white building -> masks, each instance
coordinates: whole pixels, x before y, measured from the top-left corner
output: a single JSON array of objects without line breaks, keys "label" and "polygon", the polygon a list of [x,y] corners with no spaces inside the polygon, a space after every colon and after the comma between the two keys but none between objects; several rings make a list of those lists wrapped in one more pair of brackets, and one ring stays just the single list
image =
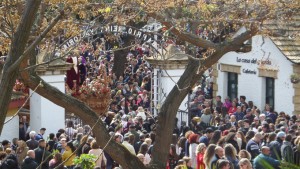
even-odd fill
[{"label": "white building", "polygon": [[[224,99],[227,95],[231,98],[238,97],[242,95],[246,96],[246,101],[253,101],[255,105],[262,110],[267,103],[272,105],[277,112],[283,111],[289,114],[300,114],[300,84],[291,81],[291,75],[295,75],[299,77],[300,73],[300,43],[299,39],[290,36],[272,37],[264,37],[260,35],[252,37],[251,44],[251,51],[246,53],[230,52],[223,56],[214,67],[214,71],[213,74],[215,78],[214,85],[214,95],[220,95]],[[300,31],[298,27],[298,34]],[[296,31],[297,29],[292,30]]]},{"label": "white building", "polygon": [[[152,96],[154,116],[155,114],[156,116],[166,98],[169,93],[178,81],[181,76],[184,72],[187,64],[188,64],[188,56],[174,45],[169,45],[163,53],[163,55],[159,55],[156,57],[150,57],[146,60],[154,67],[152,79],[153,92]],[[188,97],[185,97],[179,108],[177,115],[178,121],[178,126],[180,126],[182,122],[189,123],[188,118],[189,120],[188,113]]]},{"label": "white building", "polygon": [[[39,132],[40,128],[46,128],[44,136],[45,140],[49,134],[49,133],[58,131],[60,128],[65,129],[65,109],[53,103],[52,102],[36,93],[34,93],[30,99],[30,129]],[[39,75],[44,81],[48,83],[62,92],[65,93],[65,82],[64,80],[65,76],[65,72],[70,69],[73,65],[59,59],[52,62],[46,66],[39,66],[37,70],[36,70]],[[29,92],[32,93],[32,91]]]},{"label": "white building", "polygon": [[[283,111],[289,114],[300,114],[300,35],[300,16],[294,16],[293,22],[283,24],[279,22],[273,21],[265,25],[270,30],[273,32],[273,36],[268,37],[259,35],[255,36],[248,42],[249,52],[230,52],[224,55],[213,67],[214,85],[213,83],[214,97],[219,94],[223,98],[228,96],[232,98],[241,96],[242,95],[246,96],[246,101],[252,101],[259,109],[264,110],[265,104],[269,104],[278,112]],[[164,95],[167,94],[174,85],[173,81],[177,81],[184,71],[184,63],[177,58],[167,63],[156,59],[150,59],[148,60],[154,68],[154,106],[159,108],[159,103],[162,103]],[[298,77],[298,82],[292,81],[291,75]],[[186,107],[184,101],[179,109]],[[237,34],[241,34],[245,30],[241,29]],[[247,46],[243,48],[248,49]],[[170,79],[171,76],[174,80]]]}]

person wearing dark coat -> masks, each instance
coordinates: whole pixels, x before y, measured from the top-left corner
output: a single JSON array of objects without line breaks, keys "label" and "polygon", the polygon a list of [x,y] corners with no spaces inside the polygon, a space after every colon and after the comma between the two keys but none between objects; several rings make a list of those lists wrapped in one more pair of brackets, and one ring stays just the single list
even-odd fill
[{"label": "person wearing dark coat", "polygon": [[237,110],[235,113],[232,114],[236,117],[236,121],[243,120],[244,116],[244,112],[243,114],[241,107],[239,106],[238,105]]},{"label": "person wearing dark coat", "polygon": [[38,147],[38,141],[35,140],[36,131],[35,133],[35,131],[31,131],[29,134],[30,139],[26,141],[27,147],[28,145],[29,150],[33,150]]},{"label": "person wearing dark coat", "polygon": [[271,151],[270,155],[271,154],[270,156],[275,159],[280,160],[282,159],[281,152],[281,147],[283,143],[283,141],[285,138],[286,134],[284,132],[280,132],[278,133],[277,134],[277,139],[273,141],[271,141],[268,147],[269,147]]},{"label": "person wearing dark coat", "polygon": [[247,108],[246,111],[246,113],[244,117],[243,116],[243,120],[246,120],[247,119],[249,124],[250,124],[254,121],[254,117],[255,117],[252,113],[252,109],[251,108]]},{"label": "person wearing dark coat", "polygon": [[48,140],[49,150],[48,151],[52,153],[54,148],[55,142],[56,144],[55,137],[54,133],[50,133],[49,136],[49,142]]},{"label": "person wearing dark coat", "polygon": [[137,155],[138,153],[138,152],[140,148],[140,147],[144,141],[145,139],[145,135],[140,135],[139,139],[141,140],[139,141],[138,142],[134,144],[134,148]]},{"label": "person wearing dark coat", "polygon": [[223,159],[224,157],[224,149],[222,147],[218,146],[215,148],[215,154],[213,158],[212,157],[212,161],[210,165],[210,166],[212,169],[217,168],[217,164],[218,160]]},{"label": "person wearing dark coat", "polygon": [[39,166],[43,161],[43,163],[41,169],[49,169],[49,162],[51,158],[48,156],[51,156],[51,154],[46,148],[46,141],[42,139],[40,140],[39,141],[39,147],[34,150],[35,154],[35,160]]},{"label": "person wearing dark coat", "polygon": [[286,161],[284,162],[294,163],[294,155],[293,146],[291,142],[292,138],[292,137],[289,133],[286,137],[285,141],[283,141],[283,143],[281,147],[281,152],[282,160]]},{"label": "person wearing dark coat", "polygon": [[135,144],[139,141],[140,141],[138,132],[136,130],[137,127],[133,124],[132,123],[129,127],[129,132],[127,133],[133,134],[135,137],[134,144]]},{"label": "person wearing dark coat", "polygon": [[38,165],[35,161],[35,152],[33,150],[29,150],[27,153],[27,155],[25,159],[24,159],[22,164],[21,167],[23,169],[34,169],[38,167]]},{"label": "person wearing dark coat", "polygon": [[261,142],[262,137],[263,138],[262,134],[258,133],[256,133],[254,137],[248,141],[247,146],[246,144],[246,149],[251,155],[252,160],[257,156],[260,154],[260,148],[259,146]]},{"label": "person wearing dark coat", "polygon": [[270,113],[269,111],[266,115],[266,117],[271,119],[273,124],[274,123],[275,123],[278,115],[274,112],[271,110],[270,109]]},{"label": "person wearing dark coat", "polygon": [[89,137],[87,141],[82,148],[82,154],[89,154],[89,152],[91,149],[91,143],[94,139],[91,137]]},{"label": "person wearing dark coat", "polygon": [[294,161],[293,162],[295,165],[299,165],[300,167],[300,147],[296,145],[296,146],[293,147],[293,151]]},{"label": "person wearing dark coat", "polygon": [[79,64],[78,65],[78,70],[80,78],[80,83],[78,84],[82,85],[86,78],[86,74],[87,72],[86,67],[83,60],[82,59],[84,58],[80,57],[78,60]]},{"label": "person wearing dark coat", "polygon": [[24,124],[21,122],[19,122],[19,140],[27,141],[26,140],[26,132],[24,128]]},{"label": "person wearing dark coat", "polygon": [[7,155],[5,159],[3,161],[0,167],[0,169],[19,169],[18,164],[17,157],[15,155],[11,154],[10,154],[8,155]]},{"label": "person wearing dark coat", "polygon": [[236,150],[238,152],[239,152],[239,148],[238,144],[236,140],[236,136],[235,138],[236,133],[231,132],[229,133],[228,133],[225,139],[225,142],[228,143],[232,144]]}]

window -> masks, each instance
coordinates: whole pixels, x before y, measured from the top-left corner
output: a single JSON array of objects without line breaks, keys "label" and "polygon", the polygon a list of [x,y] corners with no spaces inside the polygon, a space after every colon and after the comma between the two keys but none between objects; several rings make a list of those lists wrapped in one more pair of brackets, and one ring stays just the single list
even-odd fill
[{"label": "window", "polygon": [[232,99],[237,97],[238,95],[238,75],[239,74],[235,73],[228,72],[228,81],[227,88],[228,86],[227,93],[228,91],[227,95]]},{"label": "window", "polygon": [[274,89],[275,91],[274,82],[274,78],[266,77],[266,101],[265,99],[266,103],[267,104],[268,104],[272,107],[274,108],[275,104],[274,97],[274,92],[275,94]]}]

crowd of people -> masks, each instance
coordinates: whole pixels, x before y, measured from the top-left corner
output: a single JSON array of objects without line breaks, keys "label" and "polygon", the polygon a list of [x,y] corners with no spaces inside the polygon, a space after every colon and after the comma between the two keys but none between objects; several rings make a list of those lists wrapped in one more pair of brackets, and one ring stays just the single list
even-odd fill
[{"label": "crowd of people", "polygon": [[[246,101],[246,95],[238,98],[226,98],[222,100],[221,96],[211,97],[212,76],[206,80],[206,91],[201,83],[195,87],[190,96],[192,101],[189,106],[192,119],[190,124],[182,126],[175,126],[169,153],[165,169],[246,169],[279,168],[285,165],[293,166],[300,167],[300,119],[296,115],[290,116],[284,112],[275,112],[268,103],[263,110],[258,109],[252,101]],[[152,152],[156,134],[156,119],[151,111],[151,78],[152,68],[142,57],[149,52],[146,46],[137,46],[132,48],[128,54],[124,76],[116,77],[112,70],[114,54],[104,50],[104,45],[100,46],[82,46],[79,50],[66,58],[67,62],[74,63],[74,67],[66,73],[66,83],[71,90],[75,84],[80,86],[87,81],[91,81],[99,75],[99,67],[105,66],[108,74],[112,79],[110,84],[112,101],[107,115],[103,120],[115,141],[123,145],[146,165],[150,163],[152,156],[156,156]],[[70,119],[66,123],[66,128],[51,132],[47,138],[44,136],[45,128],[41,128],[39,132],[28,130],[29,126],[23,118],[20,123],[20,136],[10,141],[2,139],[2,149],[0,153],[1,169],[23,169],[40,167],[44,169],[61,168],[78,168],[73,160],[83,154],[92,154],[96,156],[96,168],[103,168],[110,169],[122,167],[104,151],[99,146],[94,138],[89,125],[81,126]]]},{"label": "crowd of people", "polygon": [[212,100],[207,100],[198,87],[191,96],[195,99],[190,104],[191,111],[193,119],[190,126],[185,134],[186,140],[185,145],[190,145],[185,147],[185,155],[189,155],[194,160],[193,167],[198,169],[205,168],[209,169],[220,168],[244,169],[277,168],[281,168],[287,165],[291,168],[300,168],[300,142],[300,120],[298,115],[290,116],[283,111],[279,112],[274,111],[268,103],[263,110],[258,109],[252,101],[246,102],[246,96],[241,96],[232,100],[227,96],[222,103],[221,96],[217,96]]}]

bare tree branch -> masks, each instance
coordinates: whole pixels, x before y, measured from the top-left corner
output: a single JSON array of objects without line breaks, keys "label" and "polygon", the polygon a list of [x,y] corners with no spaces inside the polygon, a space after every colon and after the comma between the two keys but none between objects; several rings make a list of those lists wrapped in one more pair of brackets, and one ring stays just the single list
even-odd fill
[{"label": "bare tree branch", "polygon": [[24,52],[18,59],[8,70],[8,72],[10,72],[16,69],[20,64],[25,57],[29,55],[27,54],[38,45],[43,39],[47,34],[56,24],[62,17],[64,14],[64,12],[60,12],[60,14],[56,16],[53,20],[41,34],[36,38],[34,42],[27,47]]},{"label": "bare tree branch", "polygon": [[[235,38],[230,42],[227,42],[223,44],[221,48],[217,51],[215,52],[223,52],[223,54],[224,54],[231,51],[235,51],[239,49],[243,43],[251,38],[256,35],[256,34],[259,30],[258,27],[254,26],[252,26],[251,30],[249,30],[243,33]],[[203,64],[206,66],[210,66],[217,62],[221,57],[222,56],[215,57],[215,55],[212,55],[208,57],[203,61]]]},{"label": "bare tree branch", "polygon": [[[27,0],[26,2],[25,9],[23,13],[20,21],[11,43],[9,52],[4,65],[1,78],[0,81],[0,94],[1,92],[0,99],[0,124],[4,123],[8,108],[9,102],[11,101],[7,98],[11,98],[13,85],[15,84],[15,81],[19,73],[18,72],[18,67],[13,71],[9,72],[8,70],[21,55],[23,54],[26,47],[26,43],[24,43],[28,41],[30,35],[30,31],[34,22],[34,18],[37,12],[41,0]],[[0,131],[2,131],[4,125],[0,125]]]},{"label": "bare tree branch", "polygon": [[[165,21],[165,19],[160,15],[156,13],[151,13],[148,15],[158,20],[169,29],[171,30],[169,31],[171,32],[176,36],[183,41],[185,41],[194,45],[200,47],[207,49],[207,48],[211,48],[215,49],[219,47],[220,46],[208,40],[203,39],[197,36],[190,33],[182,32],[175,28],[173,24],[171,22]],[[171,29],[169,28],[173,28]]]}]

